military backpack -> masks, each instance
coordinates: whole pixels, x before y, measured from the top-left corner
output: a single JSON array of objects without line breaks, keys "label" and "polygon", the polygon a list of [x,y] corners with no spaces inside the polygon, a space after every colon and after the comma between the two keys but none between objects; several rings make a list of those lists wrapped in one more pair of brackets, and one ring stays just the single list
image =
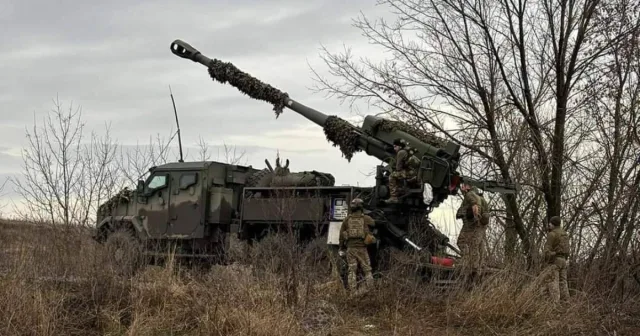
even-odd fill
[{"label": "military backpack", "polygon": [[569,237],[567,233],[563,231],[559,236],[558,251],[559,254],[563,256],[568,257],[568,256],[570,252],[570,246]]},{"label": "military backpack", "polygon": [[410,152],[410,154],[407,160],[407,166],[411,169],[418,170],[420,166],[420,159],[412,152]]}]

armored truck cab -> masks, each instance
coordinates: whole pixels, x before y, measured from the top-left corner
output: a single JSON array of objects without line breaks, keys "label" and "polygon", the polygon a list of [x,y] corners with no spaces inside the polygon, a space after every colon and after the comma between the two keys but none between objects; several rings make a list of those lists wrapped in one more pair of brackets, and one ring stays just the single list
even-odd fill
[{"label": "armored truck cab", "polygon": [[97,219],[97,238],[101,241],[108,239],[110,234],[123,230],[147,247],[153,244],[154,250],[167,247],[170,242],[179,248],[178,254],[194,254],[207,255],[216,250],[223,251],[227,248],[227,237],[231,224],[239,218],[238,208],[241,202],[242,190],[251,178],[262,171],[253,168],[210,161],[203,162],[182,162],[170,163],[150,168],[148,179],[139,181],[135,191],[124,190],[99,207]]}]

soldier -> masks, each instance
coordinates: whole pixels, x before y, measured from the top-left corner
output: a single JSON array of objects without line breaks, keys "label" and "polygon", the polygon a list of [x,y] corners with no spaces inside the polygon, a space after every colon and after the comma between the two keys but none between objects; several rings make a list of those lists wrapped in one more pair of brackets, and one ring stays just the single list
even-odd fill
[{"label": "soldier", "polygon": [[561,226],[561,220],[559,216],[555,216],[550,219],[548,226],[548,231],[547,240],[544,247],[544,256],[548,265],[542,273],[543,278],[547,284],[547,288],[551,297],[554,302],[559,302],[562,298],[563,302],[569,298],[569,293],[567,281],[567,260],[569,252],[569,239],[568,235]]},{"label": "soldier", "polygon": [[398,184],[402,182],[406,179],[407,171],[407,160],[409,157],[409,153],[405,148],[406,146],[405,142],[398,138],[393,141],[394,150],[397,154],[395,160],[395,168],[390,175],[389,180],[389,185],[390,197],[388,201],[390,203],[398,203]]},{"label": "soldier", "polygon": [[476,218],[475,238],[477,243],[478,261],[479,268],[483,266],[485,261],[486,233],[486,232],[490,222],[490,211],[488,203],[481,193],[474,188],[472,190],[476,195],[479,202],[478,207],[479,213]]},{"label": "soldier", "polygon": [[482,250],[485,230],[488,223],[488,209],[487,204],[483,197],[479,196],[474,188],[467,184],[461,184],[461,191],[464,196],[462,203],[457,211],[456,218],[462,219],[463,224],[457,240],[457,244],[461,251],[463,261],[462,266],[464,275],[469,277],[469,282],[473,283],[477,281],[478,273],[482,263]]},{"label": "soldier", "polygon": [[371,265],[366,245],[373,243],[375,240],[369,229],[375,225],[374,221],[370,216],[363,214],[363,203],[362,199],[356,198],[351,201],[350,213],[343,221],[340,230],[340,244],[341,250],[340,254],[343,255],[342,249],[346,247],[346,256],[348,267],[348,283],[349,289],[353,292],[356,288],[356,272],[359,265],[364,273],[366,287],[370,287],[373,281]]}]

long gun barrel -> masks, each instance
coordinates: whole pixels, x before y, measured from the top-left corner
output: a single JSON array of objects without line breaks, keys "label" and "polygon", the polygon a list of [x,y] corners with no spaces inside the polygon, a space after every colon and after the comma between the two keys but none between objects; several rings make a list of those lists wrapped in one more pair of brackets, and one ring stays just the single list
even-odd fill
[{"label": "long gun barrel", "polygon": [[273,105],[277,117],[283,112],[284,106],[294,111],[323,128],[327,139],[340,148],[346,159],[350,160],[355,152],[362,151],[385,162],[394,155],[392,144],[395,138],[402,138],[420,153],[436,157],[452,158],[457,161],[459,145],[442,141],[430,135],[412,128],[404,123],[382,119],[372,116],[367,116],[361,129],[336,116],[329,116],[302,104],[290,98],[288,94],[242,71],[230,63],[207,57],[187,43],[178,39],[171,44],[171,52],[178,56],[206,66],[212,79],[221,83],[228,83],[254,99],[265,101]]},{"label": "long gun barrel", "polygon": [[519,184],[515,183],[506,183],[504,182],[479,180],[467,177],[462,177],[462,183],[464,183],[481,189],[488,192],[506,194],[516,194],[520,189]]},{"label": "long gun barrel", "polygon": [[221,83],[228,83],[237,88],[242,92],[254,99],[265,101],[273,105],[277,117],[283,112],[283,108],[286,107],[294,111],[323,128],[328,139],[338,146],[349,161],[355,152],[362,150],[384,161],[392,155],[391,147],[383,142],[365,134],[357,128],[346,121],[336,116],[328,116],[314,109],[304,105],[290,98],[288,94],[263,82],[240,70],[231,63],[209,58],[187,43],[176,39],[171,45],[171,51],[178,56],[205,65],[208,69],[209,75],[215,80]]}]

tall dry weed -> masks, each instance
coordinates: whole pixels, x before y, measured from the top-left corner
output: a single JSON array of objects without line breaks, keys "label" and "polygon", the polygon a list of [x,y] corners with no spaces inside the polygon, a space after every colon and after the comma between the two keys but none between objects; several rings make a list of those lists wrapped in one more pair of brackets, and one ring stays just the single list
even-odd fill
[{"label": "tall dry weed", "polygon": [[348,296],[332,272],[326,246],[321,239],[304,246],[296,246],[288,235],[273,236],[254,246],[233,246],[232,265],[225,266],[215,265],[205,272],[184,266],[171,258],[162,266],[147,266],[132,276],[125,276],[111,263],[105,248],[94,242],[81,230],[20,225],[2,225],[2,252],[0,264],[0,335],[372,335],[417,335],[434,334],[459,335],[582,335],[603,334],[632,335],[639,330],[632,317],[635,310],[628,305],[616,305],[604,298],[573,290],[571,299],[565,306],[553,306],[533,279],[518,269],[499,272],[485,279],[482,285],[471,291],[460,289],[442,289],[417,278],[407,256],[398,254],[407,260],[392,259],[392,269],[376,279],[375,288],[365,294]]}]

